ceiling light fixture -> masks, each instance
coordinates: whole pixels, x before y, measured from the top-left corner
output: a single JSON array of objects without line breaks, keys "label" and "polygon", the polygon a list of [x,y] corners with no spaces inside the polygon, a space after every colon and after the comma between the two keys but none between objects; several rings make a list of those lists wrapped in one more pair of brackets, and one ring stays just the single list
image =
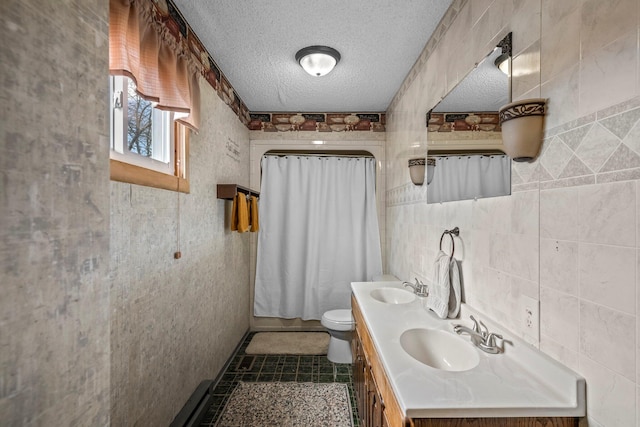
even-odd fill
[{"label": "ceiling light fixture", "polygon": [[512,41],[512,33],[508,33],[502,41],[497,45],[496,49],[501,49],[501,54],[495,60],[495,64],[505,75],[509,76],[511,72]]},{"label": "ceiling light fixture", "polygon": [[340,53],[336,50],[330,47],[324,46],[309,46],[298,51],[295,56],[296,60],[306,72],[313,76],[323,76],[332,71],[341,58]]},{"label": "ceiling light fixture", "polygon": [[509,76],[510,74],[510,55],[506,54],[501,54],[503,55],[498,56],[495,61],[495,65],[506,75]]}]

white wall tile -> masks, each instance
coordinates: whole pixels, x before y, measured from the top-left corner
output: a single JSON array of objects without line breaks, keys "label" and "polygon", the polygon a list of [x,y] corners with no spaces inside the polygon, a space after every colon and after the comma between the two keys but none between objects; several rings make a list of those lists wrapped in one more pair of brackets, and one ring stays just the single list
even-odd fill
[{"label": "white wall tile", "polygon": [[569,351],[577,353],[579,350],[579,329],[580,323],[579,300],[576,296],[572,296],[546,287],[540,287],[540,333],[561,345]]},{"label": "white wall tile", "polygon": [[580,187],[579,192],[579,230],[580,240],[585,242],[627,246],[635,247],[636,241],[636,191],[634,182],[615,183]]},{"label": "white wall tile", "polygon": [[579,288],[578,261],[578,243],[575,242],[541,238],[540,243],[540,283],[541,287],[546,287],[572,295],[577,297]]},{"label": "white wall tile", "polygon": [[581,11],[579,7],[579,0],[568,0],[562,1],[544,0],[542,23],[541,56],[541,79],[544,83],[562,71],[578,64],[580,57],[580,37]]},{"label": "white wall tile", "polygon": [[611,0],[604,2],[597,0],[583,0],[581,11],[582,26],[581,37],[581,56],[585,57],[627,34],[631,31],[636,30],[638,26],[638,5],[637,0]]},{"label": "white wall tile", "polygon": [[561,189],[546,190],[540,192],[540,236],[546,238],[578,241],[578,206],[579,194],[577,188],[563,188]]},{"label": "white wall tile", "polygon": [[539,231],[539,209],[535,209],[539,206],[539,191],[523,191],[512,194],[510,198],[504,198],[510,201],[512,207],[511,214],[511,232],[517,234],[533,235],[537,236]]},{"label": "white wall tile", "polygon": [[579,252],[580,278],[580,294],[581,298],[633,315],[636,313],[636,249],[623,247],[588,244],[580,244]]},{"label": "white wall tile", "polygon": [[636,381],[636,358],[635,354],[636,346],[636,317],[627,314],[585,301],[580,302],[580,353],[591,359],[624,376],[631,381]]},{"label": "white wall tile", "polygon": [[579,372],[579,355],[578,351],[571,351],[562,343],[558,343],[547,336],[541,333],[540,344],[540,350],[560,362],[574,371]]},{"label": "white wall tile", "polygon": [[541,97],[547,98],[547,115],[545,118],[545,127],[548,129],[569,122],[578,118],[579,110],[579,66],[577,65],[564,70],[548,80],[542,82],[541,89]]},{"label": "white wall tile", "polygon": [[632,426],[636,421],[636,388],[634,383],[587,357],[580,355],[580,373],[585,377],[587,385],[587,405],[589,416],[602,426]]},{"label": "white wall tile", "polygon": [[[638,93],[638,47],[637,28],[622,37],[596,51],[584,56],[581,62],[580,71],[580,82],[579,115],[585,115],[609,106],[612,102],[617,103],[629,99]],[[618,22],[613,26],[618,28]]]}]

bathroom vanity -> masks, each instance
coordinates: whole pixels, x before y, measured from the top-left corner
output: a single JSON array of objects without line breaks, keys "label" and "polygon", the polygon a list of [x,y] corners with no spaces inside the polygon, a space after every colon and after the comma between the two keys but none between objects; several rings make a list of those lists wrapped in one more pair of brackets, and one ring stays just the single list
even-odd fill
[{"label": "bathroom vanity", "polygon": [[[425,309],[425,300],[403,289],[401,282],[353,282],[352,309],[356,330],[352,342],[354,383],[357,407],[363,426],[390,427],[532,426],[577,427],[580,418],[585,415],[585,382],[583,378],[559,363],[490,322],[486,317],[463,304],[460,319],[440,319]],[[453,324],[471,324],[468,314],[472,314],[487,324],[491,330],[500,333],[511,342],[502,354],[487,354],[472,345],[468,335],[459,336],[453,332]],[[450,359],[452,366],[440,366],[429,357],[421,358],[421,348],[428,353],[431,336],[439,338],[435,346],[436,359],[441,352],[452,351],[445,359]]]}]

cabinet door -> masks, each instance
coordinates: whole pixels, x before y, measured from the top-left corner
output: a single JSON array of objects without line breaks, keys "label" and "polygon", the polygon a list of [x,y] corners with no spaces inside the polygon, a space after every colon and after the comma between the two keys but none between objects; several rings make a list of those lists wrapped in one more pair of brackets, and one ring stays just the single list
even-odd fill
[{"label": "cabinet door", "polygon": [[383,423],[384,404],[381,395],[374,378],[372,374],[370,377],[371,380],[369,384],[370,402],[370,421],[369,426],[374,427],[382,427]]},{"label": "cabinet door", "polygon": [[386,411],[383,411],[382,423],[382,427],[390,427],[391,425],[387,417],[387,415]]},{"label": "cabinet door", "polygon": [[354,386],[356,397],[356,404],[358,413],[363,425],[365,425],[367,401],[367,395],[366,372],[368,369],[361,342],[358,336],[356,334],[356,339],[352,340],[355,344],[353,373],[354,379]]}]

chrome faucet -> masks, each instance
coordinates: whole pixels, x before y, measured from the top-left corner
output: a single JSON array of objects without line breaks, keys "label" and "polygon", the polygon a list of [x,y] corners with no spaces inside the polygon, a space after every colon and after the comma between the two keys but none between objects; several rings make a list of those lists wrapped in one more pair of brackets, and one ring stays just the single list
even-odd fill
[{"label": "chrome faucet", "polygon": [[458,334],[467,333],[471,338],[472,343],[483,351],[488,353],[495,354],[502,352],[503,350],[502,346],[498,346],[496,342],[496,338],[501,340],[504,338],[500,335],[489,331],[485,324],[471,316],[469,317],[474,322],[473,329],[460,324],[454,324],[454,331]]},{"label": "chrome faucet", "polygon": [[426,285],[417,278],[415,278],[416,283],[415,284],[415,285],[409,282],[403,282],[403,286],[406,287],[411,287],[416,295],[421,297],[425,297],[429,294],[427,285]]}]

